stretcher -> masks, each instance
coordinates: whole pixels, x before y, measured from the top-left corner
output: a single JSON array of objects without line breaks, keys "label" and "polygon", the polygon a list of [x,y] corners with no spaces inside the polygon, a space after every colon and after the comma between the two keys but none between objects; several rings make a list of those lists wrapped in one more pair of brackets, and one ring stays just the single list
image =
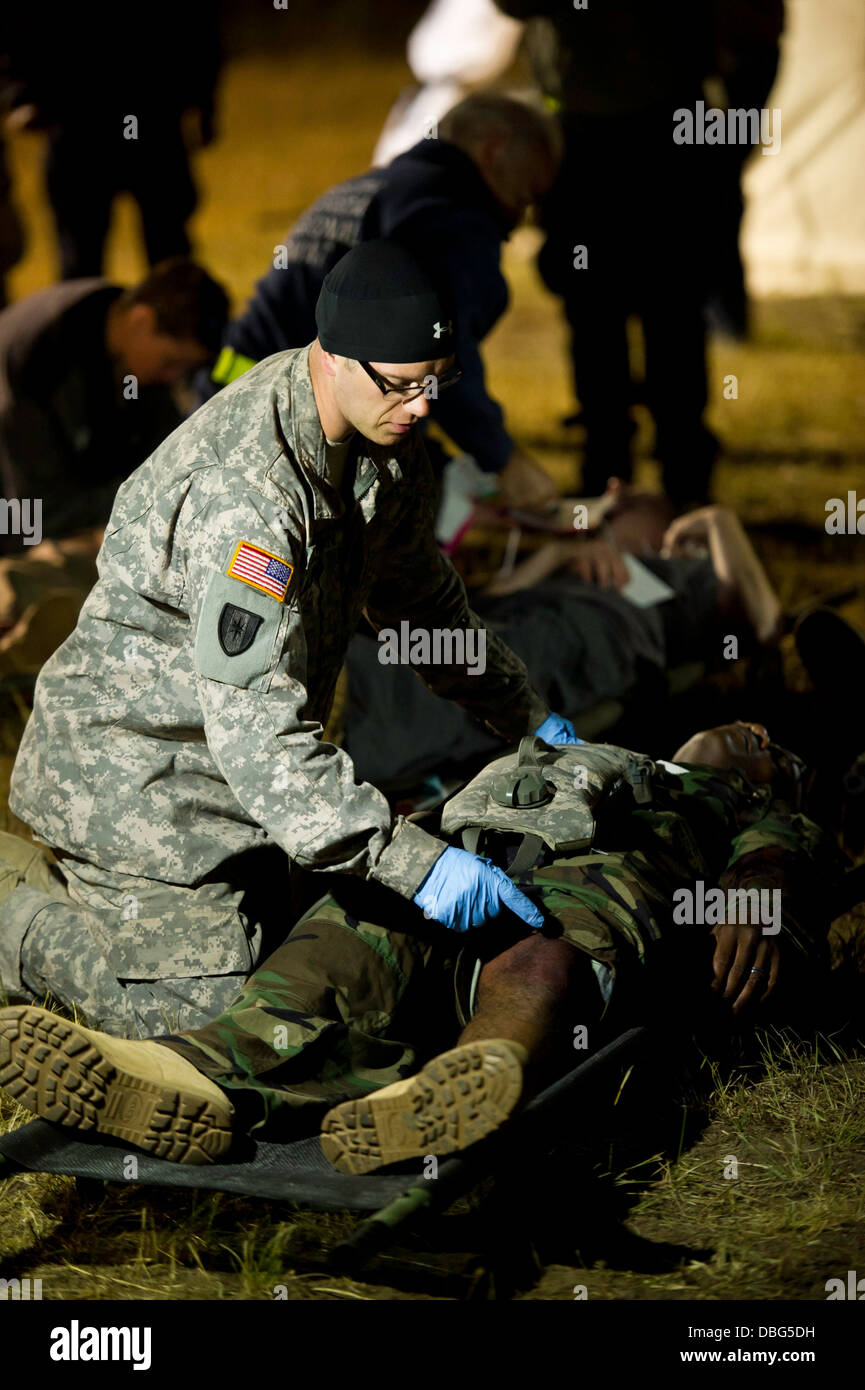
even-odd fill
[{"label": "stretcher", "polygon": [[586,1085],[625,1063],[646,1039],[646,1027],[631,1028],[595,1052],[533,1099],[513,1122],[469,1149],[438,1161],[436,1176],[427,1176],[429,1162],[416,1161],[379,1173],[348,1177],[335,1171],[322,1152],[318,1134],[287,1143],[248,1140],[230,1162],[211,1165],[181,1165],[130,1150],[128,1144],[106,1141],[104,1135],[81,1135],[40,1118],[0,1137],[0,1180],[26,1171],[62,1174],[104,1182],[228,1192],[281,1201],[323,1211],[346,1210],[370,1214],[331,1255],[333,1266],[346,1272],[357,1272],[373,1255],[398,1239],[399,1233],[420,1220],[445,1212],[454,1201],[492,1172],[511,1165],[531,1154],[533,1165],[573,1131],[574,1114]]}]

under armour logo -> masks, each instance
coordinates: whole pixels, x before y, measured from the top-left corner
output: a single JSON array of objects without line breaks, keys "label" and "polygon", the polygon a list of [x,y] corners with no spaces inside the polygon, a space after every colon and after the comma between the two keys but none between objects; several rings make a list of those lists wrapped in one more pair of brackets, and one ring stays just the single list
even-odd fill
[{"label": "under armour logo", "polygon": [[452,332],[452,320],[447,320],[444,324],[437,322],[434,325],[434,335],[437,340],[443,335],[450,335]]}]

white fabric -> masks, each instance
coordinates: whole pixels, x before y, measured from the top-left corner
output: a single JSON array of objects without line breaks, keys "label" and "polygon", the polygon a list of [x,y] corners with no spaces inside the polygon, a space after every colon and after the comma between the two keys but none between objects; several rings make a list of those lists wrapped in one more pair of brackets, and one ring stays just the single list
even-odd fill
[{"label": "white fabric", "polygon": [[373,155],[374,165],[383,165],[425,137],[430,139],[430,131],[438,120],[470,90],[493,83],[514,61],[523,30],[523,24],[502,14],[491,0],[433,0],[409,36],[407,47],[408,62],[422,90],[400,96],[388,117]]},{"label": "white fabric", "polygon": [[399,97],[389,113],[373,154],[373,166],[383,166],[424,138],[435,138],[438,120],[467,94],[465,89],[454,83],[440,83],[404,91]]},{"label": "white fabric", "polygon": [[451,81],[466,86],[486,84],[498,77],[513,61],[523,28],[521,23],[503,14],[491,0],[433,0],[409,36],[406,54],[413,73],[421,84],[434,84]]},{"label": "white fabric", "polygon": [[865,293],[865,7],[860,0],[788,0],[779,76],[767,105],[782,110],[781,148],[777,154],[764,155],[758,150],[750,159],[744,185],[747,199],[742,245],[750,292],[759,295],[769,293]]},{"label": "white fabric", "polygon": [[442,473],[440,502],[436,520],[436,537],[441,545],[454,545],[473,514],[478,501],[495,493],[499,485],[497,475],[491,475],[482,471],[470,455],[463,453],[449,459]]}]

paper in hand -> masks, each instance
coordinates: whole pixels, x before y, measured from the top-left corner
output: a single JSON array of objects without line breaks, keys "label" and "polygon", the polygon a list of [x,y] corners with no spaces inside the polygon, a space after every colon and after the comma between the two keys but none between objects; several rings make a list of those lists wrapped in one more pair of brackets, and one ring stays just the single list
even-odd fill
[{"label": "paper in hand", "polygon": [[630,576],[628,584],[620,590],[621,595],[640,608],[648,608],[666,601],[675,596],[675,592],[667,583],[660,579],[639,560],[631,554],[623,554],[623,559]]}]

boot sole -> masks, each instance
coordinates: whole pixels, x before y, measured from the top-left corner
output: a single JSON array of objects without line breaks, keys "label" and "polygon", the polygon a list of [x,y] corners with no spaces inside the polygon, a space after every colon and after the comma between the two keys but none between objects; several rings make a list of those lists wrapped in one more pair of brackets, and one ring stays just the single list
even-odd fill
[{"label": "boot sole", "polygon": [[88,1032],[58,1016],[33,1006],[15,1006],[0,1013],[0,1085],[16,1100],[42,1118],[67,1127],[108,1134],[162,1159],[188,1164],[211,1164],[227,1150],[232,1140],[230,1118],[211,1102],[189,1094],[168,1083],[141,1078],[112,1062]]},{"label": "boot sole", "polygon": [[373,1095],[347,1102],[331,1110],[322,1123],[321,1148],[332,1165],[343,1174],[360,1175],[410,1158],[449,1154],[469,1147],[504,1123],[517,1105],[523,1089],[523,1068],[512,1052],[500,1043],[479,1041],[462,1045],[431,1060],[399,1096]]}]

